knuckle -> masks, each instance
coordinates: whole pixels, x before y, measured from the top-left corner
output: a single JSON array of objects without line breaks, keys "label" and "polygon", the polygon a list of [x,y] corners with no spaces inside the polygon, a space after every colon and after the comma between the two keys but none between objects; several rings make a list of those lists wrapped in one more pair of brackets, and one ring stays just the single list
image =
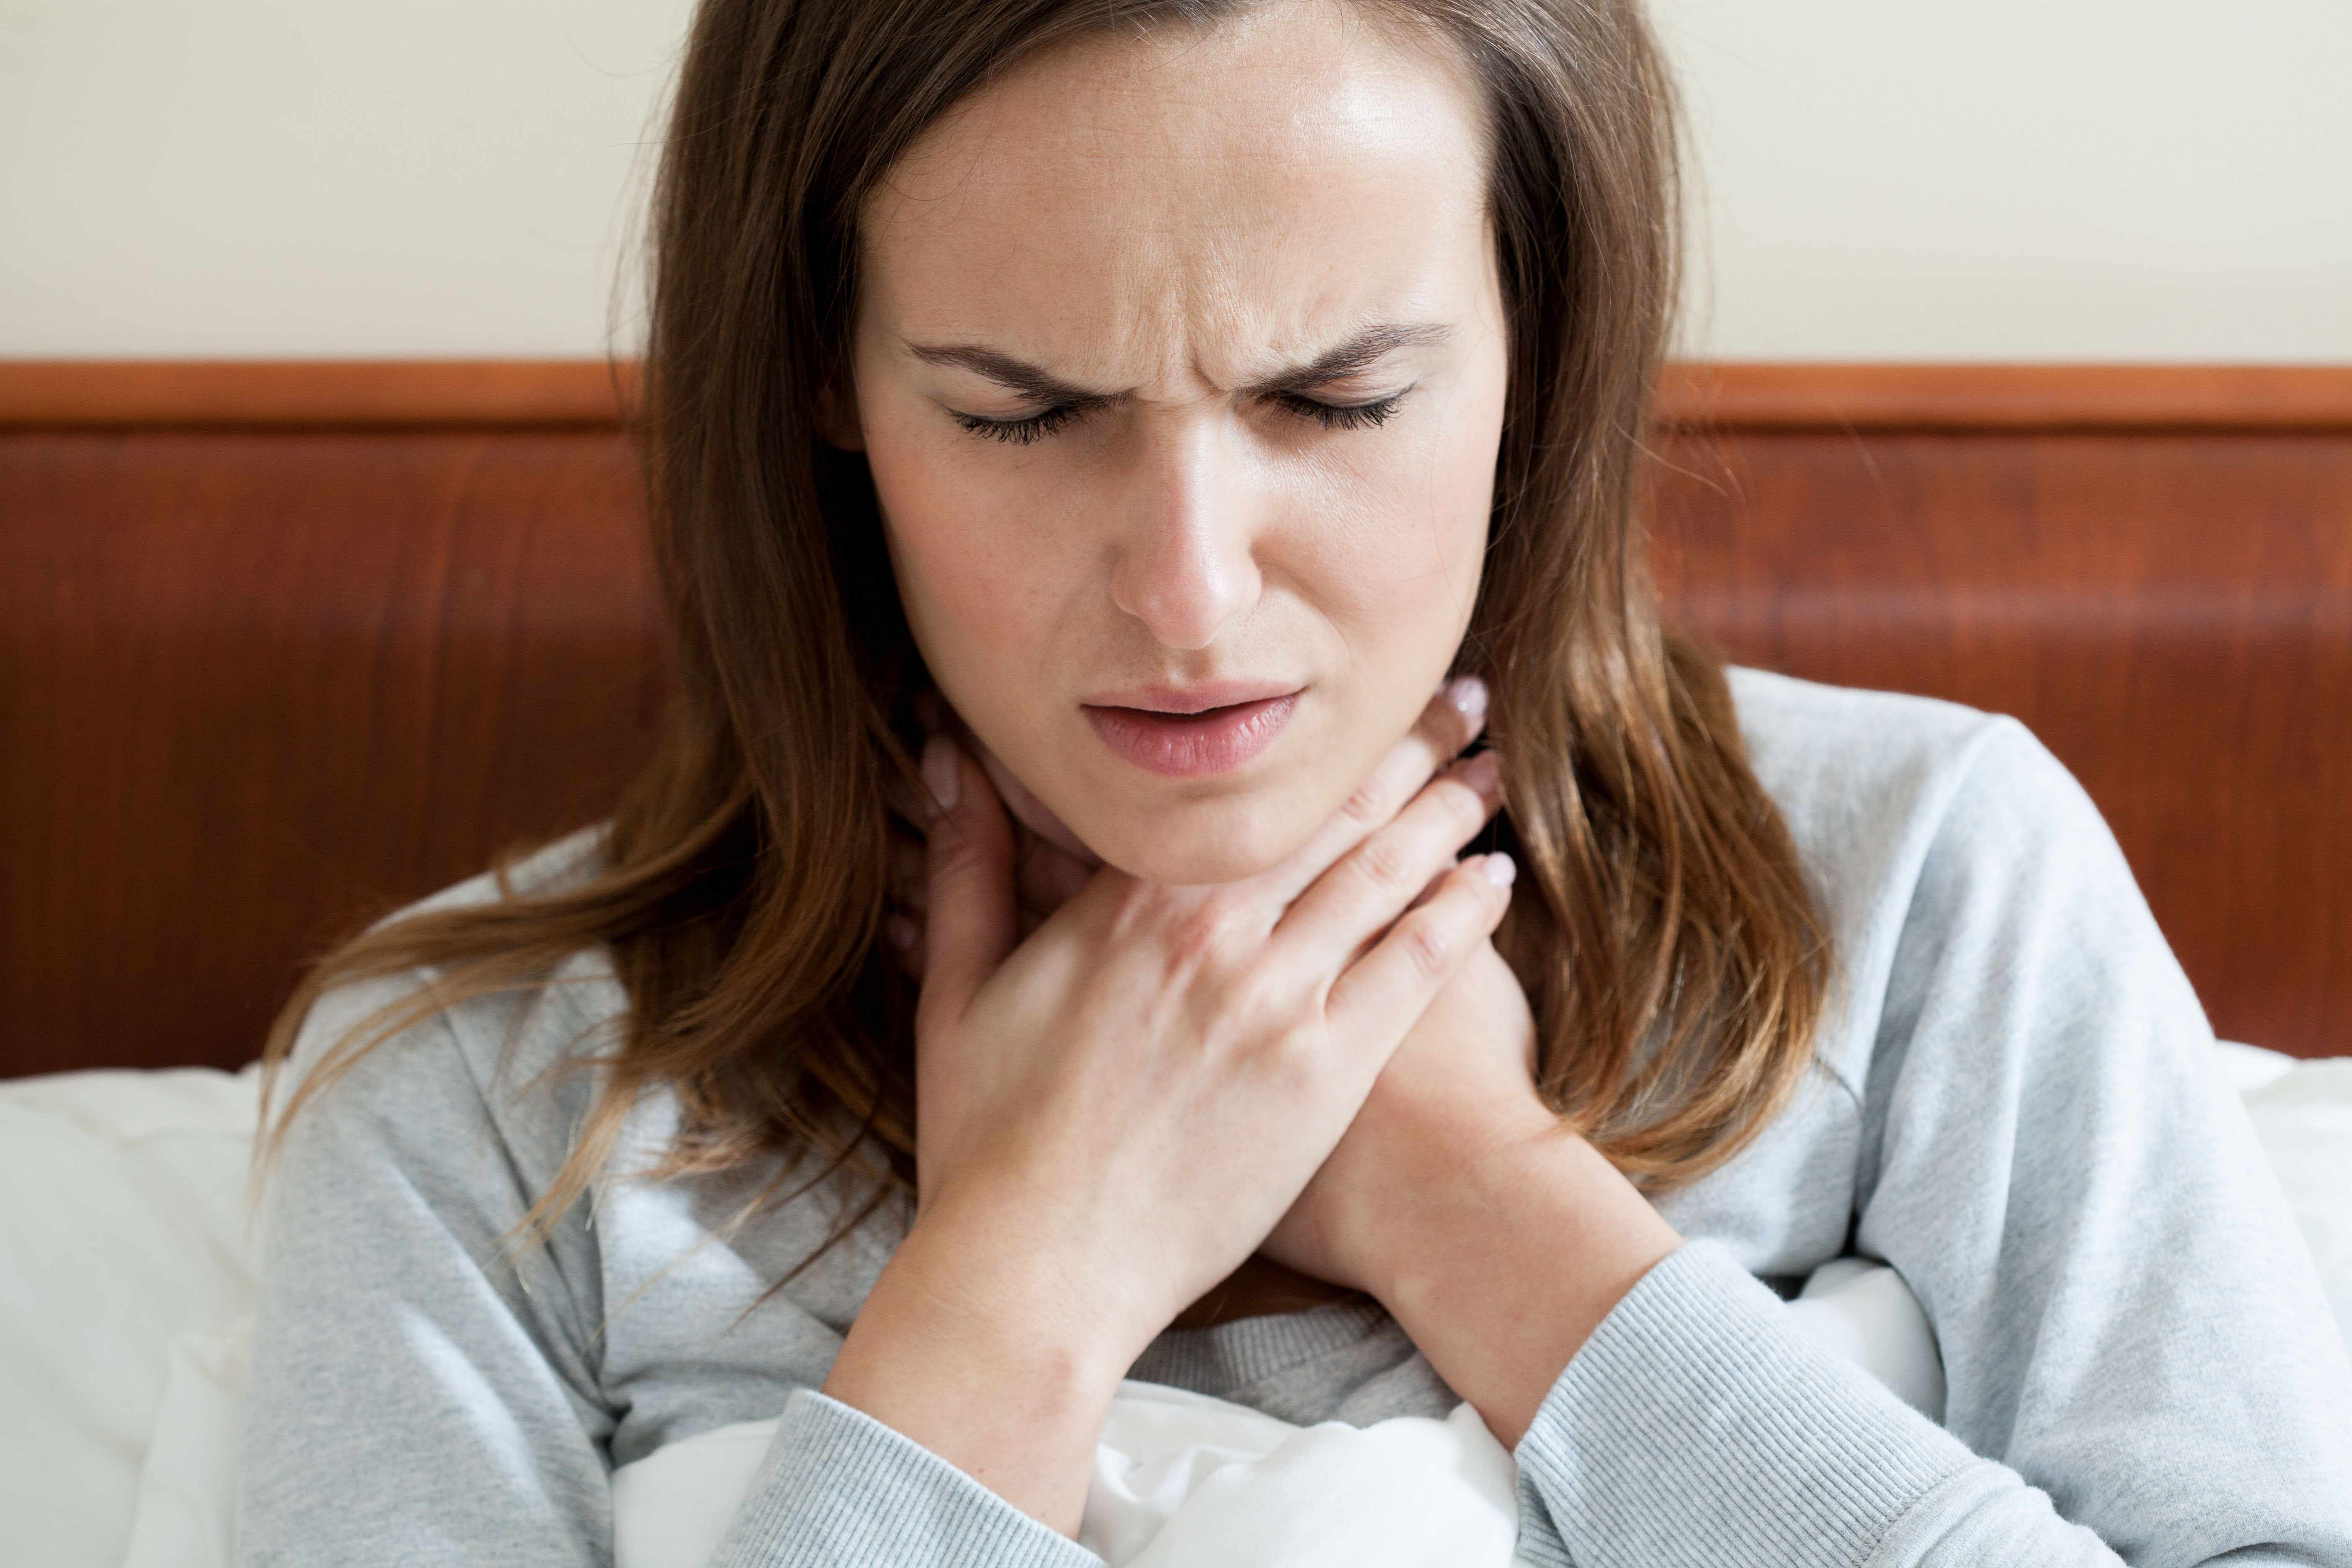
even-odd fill
[{"label": "knuckle", "polygon": [[1341,806],[1339,814],[1346,820],[1360,827],[1368,829],[1384,821],[1389,814],[1385,795],[1375,777],[1360,783],[1349,795]]},{"label": "knuckle", "polygon": [[1295,1088],[1313,1083],[1318,1075],[1329,1070],[1330,1053],[1324,1033],[1314,1026],[1314,1019],[1293,1005],[1297,999],[1292,992],[1268,986],[1257,994],[1267,999],[1255,1037],[1255,1053],[1260,1068],[1273,1074],[1276,1080]]},{"label": "knuckle", "polygon": [[982,859],[982,847],[968,838],[959,837],[934,843],[930,849],[929,859],[929,879],[934,882],[955,879],[970,874]]},{"label": "knuckle", "polygon": [[1169,926],[1169,940],[1173,952],[1180,958],[1193,963],[1207,963],[1233,950],[1240,932],[1242,906],[1231,896],[1213,895],[1196,900],[1175,913]]},{"label": "knuckle", "polygon": [[1223,933],[1218,923],[1204,911],[1196,910],[1179,918],[1169,929],[1168,944],[1171,956],[1180,968],[1191,968],[1204,962],[1221,948]]},{"label": "knuckle", "polygon": [[1450,927],[1426,910],[1400,923],[1397,933],[1404,956],[1417,973],[1426,980],[1440,981],[1446,977],[1454,967],[1455,942]]},{"label": "knuckle", "polygon": [[1382,835],[1367,841],[1351,858],[1358,875],[1375,890],[1385,896],[1407,891],[1410,885],[1417,888],[1412,859],[1406,846],[1393,836]]},{"label": "knuckle", "polygon": [[1302,1095],[1314,1092],[1330,1070],[1331,1054],[1311,1032],[1303,1029],[1287,1032],[1270,1042],[1265,1056],[1275,1078],[1290,1092]]},{"label": "knuckle", "polygon": [[[1289,998],[1280,976],[1265,962],[1250,963],[1231,977],[1223,992],[1224,1012],[1250,1033],[1260,1033],[1285,1021],[1290,1012]],[[1291,1031],[1277,1026],[1273,1031],[1277,1038],[1286,1037]]]},{"label": "knuckle", "polygon": [[1107,934],[1115,944],[1130,942],[1160,924],[1170,903],[1166,889],[1159,885],[1133,879],[1110,889],[1105,917]]},{"label": "knuckle", "polygon": [[1459,777],[1447,780],[1449,787],[1444,792],[1448,812],[1455,826],[1465,834],[1474,833],[1485,825],[1489,816],[1489,807],[1486,800],[1472,784]]}]

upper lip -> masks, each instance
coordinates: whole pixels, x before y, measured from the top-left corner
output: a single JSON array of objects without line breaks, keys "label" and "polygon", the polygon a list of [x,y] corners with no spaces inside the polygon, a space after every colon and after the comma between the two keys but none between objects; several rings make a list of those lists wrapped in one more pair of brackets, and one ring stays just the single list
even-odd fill
[{"label": "upper lip", "polygon": [[1269,680],[1225,680],[1182,687],[1160,685],[1143,686],[1103,693],[1083,700],[1086,706],[1117,707],[1175,714],[1194,714],[1215,709],[1292,694],[1302,689],[1301,683]]}]

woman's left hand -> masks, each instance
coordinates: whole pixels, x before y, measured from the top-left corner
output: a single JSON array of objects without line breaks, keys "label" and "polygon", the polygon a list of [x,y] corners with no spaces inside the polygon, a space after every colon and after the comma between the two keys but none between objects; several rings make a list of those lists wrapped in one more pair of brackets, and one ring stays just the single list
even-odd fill
[{"label": "woman's left hand", "polygon": [[1390,1058],[1349,1128],[1260,1250],[1286,1268],[1368,1292],[1391,1311],[1445,1384],[1475,1408],[1498,1441],[1514,1449],[1560,1373],[1625,1293],[1682,1239],[1629,1179],[1545,1104],[1536,1090],[1536,1028],[1523,987],[1489,941],[1432,1002]]},{"label": "woman's left hand", "polygon": [[1449,1177],[1470,1161],[1517,1138],[1552,1131],[1559,1121],[1535,1090],[1536,1037],[1533,1015],[1517,978],[1488,940],[1426,1009],[1391,1056],[1351,1127],[1263,1247],[1265,1255],[1302,1273],[1382,1296],[1380,1265],[1370,1242],[1413,1218],[1410,1211],[1457,1190]]}]

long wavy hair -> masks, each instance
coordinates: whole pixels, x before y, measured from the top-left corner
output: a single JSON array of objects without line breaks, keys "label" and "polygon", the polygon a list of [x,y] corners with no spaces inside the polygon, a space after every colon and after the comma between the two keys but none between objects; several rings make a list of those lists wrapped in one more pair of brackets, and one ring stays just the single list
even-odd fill
[{"label": "long wavy hair", "polygon": [[[847,361],[862,207],[892,163],[948,109],[1037,51],[1084,35],[1209,27],[1262,0],[702,0],[681,65],[654,189],[648,260],[650,325],[635,425],[678,681],[666,736],[617,804],[589,875],[550,890],[499,882],[502,899],[381,922],[320,961],[276,1019],[265,1049],[266,1107],[313,1002],[338,984],[421,969],[425,983],[326,1046],[256,1152],[265,1171],[292,1117],[365,1052],[466,998],[541,984],[560,960],[601,944],[629,999],[615,1046],[589,1058],[604,1074],[568,1163],[516,1229],[541,1236],[593,1189],[641,1091],[672,1089],[682,1120],[654,1178],[714,1172],[787,1154],[768,1199],[807,1154],[870,1174],[873,1194],[834,1238],[913,1183],[912,984],[881,933],[892,837],[915,831],[886,803],[918,788],[911,703],[929,681],[898,607],[865,460],[821,440],[818,400]],[[1685,1184],[1727,1160],[1769,1121],[1807,1070],[1832,972],[1826,934],[1785,825],[1748,766],[1720,664],[1664,628],[1646,560],[1644,439],[1676,296],[1677,139],[1672,87],[1638,0],[1357,0],[1458,49],[1484,90],[1492,223],[1512,341],[1484,584],[1455,666],[1487,678],[1508,805],[1495,831],[1524,872],[1498,943],[1533,1005],[1543,1098],[1647,1190]]]}]

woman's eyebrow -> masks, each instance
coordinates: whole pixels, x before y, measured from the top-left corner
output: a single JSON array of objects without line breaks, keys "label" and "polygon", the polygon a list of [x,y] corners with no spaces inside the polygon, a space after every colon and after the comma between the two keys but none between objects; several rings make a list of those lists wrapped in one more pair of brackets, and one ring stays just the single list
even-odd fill
[{"label": "woman's eyebrow", "polygon": [[973,346],[930,346],[908,342],[906,347],[923,362],[969,370],[1039,402],[1058,404],[1103,401],[1107,395],[1078,388],[1062,381],[1043,369],[998,352]]},{"label": "woman's eyebrow", "polygon": [[1304,363],[1279,372],[1245,391],[1259,395],[1307,390],[1361,372],[1388,353],[1403,348],[1423,346],[1441,342],[1451,335],[1452,327],[1440,323],[1375,323]]},{"label": "woman's eyebrow", "polygon": [[[1375,323],[1302,363],[1281,370],[1242,391],[1255,395],[1301,392],[1357,374],[1391,351],[1438,342],[1451,335],[1452,327],[1440,323]],[[971,345],[928,345],[908,342],[906,347],[922,362],[968,370],[1035,401],[1053,404],[1100,403],[1118,395],[1075,385],[1037,366],[993,350]]]}]

